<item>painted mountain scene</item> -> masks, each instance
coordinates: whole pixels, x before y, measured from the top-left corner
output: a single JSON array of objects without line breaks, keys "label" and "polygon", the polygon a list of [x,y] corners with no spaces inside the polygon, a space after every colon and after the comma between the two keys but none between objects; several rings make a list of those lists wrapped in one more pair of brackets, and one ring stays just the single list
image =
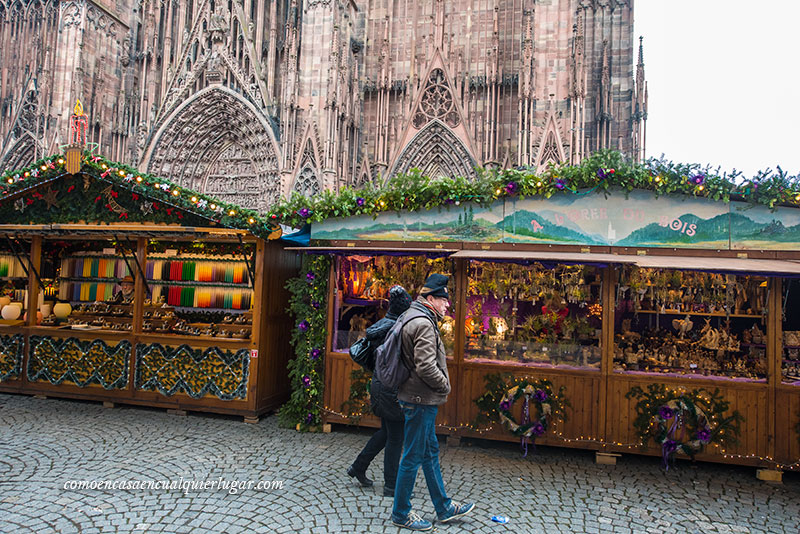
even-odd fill
[{"label": "painted mountain scene", "polygon": [[650,192],[635,191],[626,196],[620,191],[606,196],[600,193],[558,195],[549,199],[526,199],[513,201],[503,222],[504,240],[511,242],[662,247],[680,246],[694,248],[728,248],[728,206],[723,203],[683,196],[664,196],[657,198]]},{"label": "painted mountain scene", "polygon": [[343,219],[332,219],[312,225],[311,239],[337,240],[358,239],[397,241],[453,241],[498,242],[502,241],[502,226],[504,203],[500,201],[487,208],[468,203],[420,212],[383,213],[374,219],[370,216],[360,216]]},{"label": "painted mountain scene", "polygon": [[633,191],[627,197],[620,191],[605,196],[601,193],[557,195],[548,199],[508,199],[487,207],[467,203],[420,212],[384,212],[376,218],[366,215],[340,219],[331,219],[312,225],[311,239],[340,240],[507,242],[639,247],[668,247],[722,249],[757,249],[800,250],[800,208],[777,208],[774,212],[763,206],[739,202],[727,203],[681,195],[655,197],[650,191]]},{"label": "painted mountain scene", "polygon": [[730,202],[731,220],[731,231],[732,248],[739,249],[800,250],[800,210],[796,208],[781,207],[771,210],[765,206],[739,202]]}]

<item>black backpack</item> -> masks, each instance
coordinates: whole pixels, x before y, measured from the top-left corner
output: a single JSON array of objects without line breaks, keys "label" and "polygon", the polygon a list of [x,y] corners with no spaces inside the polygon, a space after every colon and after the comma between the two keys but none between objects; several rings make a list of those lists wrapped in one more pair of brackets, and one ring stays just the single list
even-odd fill
[{"label": "black backpack", "polygon": [[375,375],[382,384],[391,389],[396,389],[410,378],[410,366],[403,357],[402,344],[402,331],[404,326],[413,319],[423,317],[432,322],[438,339],[438,329],[436,324],[425,311],[411,308],[399,317],[387,335],[384,341],[375,351]]},{"label": "black backpack", "polygon": [[353,361],[368,371],[373,372],[375,367],[375,350],[370,341],[365,337],[358,340],[350,346],[349,351],[350,356]]}]

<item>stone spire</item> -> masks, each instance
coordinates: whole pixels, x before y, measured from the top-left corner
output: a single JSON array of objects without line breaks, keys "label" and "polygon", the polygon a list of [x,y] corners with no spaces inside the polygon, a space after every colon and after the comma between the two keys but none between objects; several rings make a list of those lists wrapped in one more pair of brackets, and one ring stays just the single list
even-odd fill
[{"label": "stone spire", "polygon": [[640,36],[639,41],[638,63],[637,64],[635,80],[635,95],[632,104],[632,117],[633,127],[632,131],[633,139],[633,148],[632,154],[637,161],[645,158],[646,125],[647,115],[647,83],[645,79],[644,63],[643,58],[643,37]]}]

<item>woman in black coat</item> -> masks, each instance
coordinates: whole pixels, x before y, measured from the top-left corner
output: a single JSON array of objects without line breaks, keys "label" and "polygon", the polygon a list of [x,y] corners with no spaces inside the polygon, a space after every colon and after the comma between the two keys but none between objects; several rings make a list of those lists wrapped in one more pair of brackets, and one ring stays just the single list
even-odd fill
[{"label": "woman in black coat", "polygon": [[[384,464],[384,496],[393,497],[404,436],[404,417],[397,399],[397,391],[386,387],[373,375],[370,388],[370,399],[372,411],[381,419],[381,427],[370,439],[347,471],[348,475],[356,478],[364,486],[372,486],[373,482],[366,475],[367,468],[376,455],[385,447]],[[374,372],[374,350],[383,343],[386,336],[398,317],[409,308],[412,301],[410,296],[402,286],[396,285],[389,290],[389,308],[385,316],[366,330],[366,337],[369,341],[373,354],[369,371]]]}]

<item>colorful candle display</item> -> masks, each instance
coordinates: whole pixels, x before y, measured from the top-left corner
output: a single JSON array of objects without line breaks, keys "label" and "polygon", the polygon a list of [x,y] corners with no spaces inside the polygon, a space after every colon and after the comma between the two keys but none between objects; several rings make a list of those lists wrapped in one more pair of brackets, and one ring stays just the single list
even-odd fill
[{"label": "colorful candle display", "polygon": [[[152,293],[151,298],[154,303],[163,300],[170,306],[193,308],[243,310],[250,309],[252,298],[249,273],[243,260],[232,257],[186,256],[177,257],[150,256],[143,269]],[[62,275],[73,280],[62,280],[59,297],[75,302],[88,302],[111,299],[117,286],[114,281],[131,274],[122,258],[85,256],[66,258],[62,263]],[[191,282],[198,282],[203,285],[194,286]],[[73,278],[87,278],[86,282]],[[106,279],[101,282],[96,279]]]}]

